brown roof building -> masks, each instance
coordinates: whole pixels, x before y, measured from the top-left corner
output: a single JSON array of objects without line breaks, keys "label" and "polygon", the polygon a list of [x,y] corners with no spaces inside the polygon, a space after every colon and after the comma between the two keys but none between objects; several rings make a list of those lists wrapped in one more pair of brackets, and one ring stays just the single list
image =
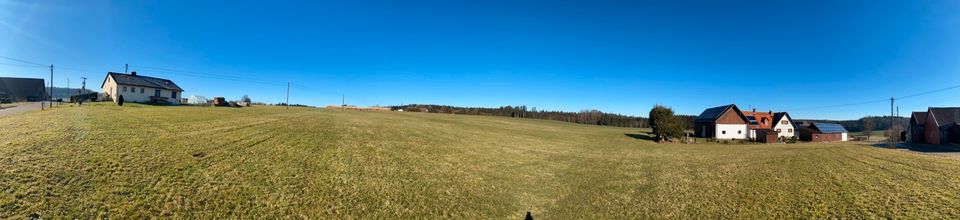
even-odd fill
[{"label": "brown roof building", "polygon": [[951,107],[947,108],[939,107],[930,107],[926,113],[923,131],[924,135],[923,139],[926,143],[935,145],[954,144],[960,144],[960,107]]}]

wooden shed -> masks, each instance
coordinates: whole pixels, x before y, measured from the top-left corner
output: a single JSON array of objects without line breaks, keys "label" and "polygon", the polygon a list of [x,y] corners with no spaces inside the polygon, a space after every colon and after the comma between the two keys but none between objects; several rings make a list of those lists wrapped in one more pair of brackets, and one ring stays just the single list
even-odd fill
[{"label": "wooden shed", "polygon": [[756,136],[755,141],[763,143],[778,143],[779,141],[779,132],[769,129],[762,129],[760,130],[756,130]]}]

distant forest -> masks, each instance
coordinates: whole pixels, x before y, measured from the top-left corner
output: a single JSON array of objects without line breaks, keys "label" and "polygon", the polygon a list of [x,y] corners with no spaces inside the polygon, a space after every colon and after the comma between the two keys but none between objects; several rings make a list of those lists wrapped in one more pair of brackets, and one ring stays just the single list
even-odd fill
[{"label": "distant forest", "polygon": [[[863,131],[864,126],[865,122],[871,122],[874,126],[874,131],[880,131],[889,129],[891,121],[891,116],[869,116],[856,120],[816,120],[798,119],[795,121],[802,122],[817,122],[836,123],[841,125],[849,131],[854,132],[858,132]],[[907,128],[909,125],[909,117],[894,117],[894,123],[902,127],[899,128]]]},{"label": "distant forest", "polygon": [[[78,95],[81,90],[80,88],[69,88],[57,87],[53,87],[53,92],[52,94],[55,99],[57,98],[61,98],[65,100],[69,100],[69,97],[74,95]],[[94,92],[94,91],[87,89],[85,93],[90,93]],[[44,91],[50,91],[50,87],[45,87]]]},{"label": "distant forest", "polygon": [[[534,107],[529,109],[526,105],[514,106],[504,106],[496,108],[470,107],[460,107],[440,105],[418,104],[411,104],[400,106],[389,106],[393,110],[400,110],[414,112],[423,112],[474,115],[497,116],[505,117],[524,118],[551,120],[584,124],[607,126],[639,128],[649,128],[648,118],[644,117],[632,116],[619,114],[607,113],[597,110],[583,110],[579,112],[571,112],[539,110]],[[688,129],[693,129],[693,122],[696,116],[684,115],[679,115],[677,117],[681,118],[681,124]]]},{"label": "distant forest", "polygon": [[[649,128],[649,122],[646,117],[642,117],[602,112],[598,110],[584,110],[577,112],[570,112],[539,110],[535,107],[529,108],[525,105],[515,106],[504,106],[496,108],[472,107],[462,107],[426,104],[410,104],[399,106],[388,106],[393,110],[401,110],[411,112],[424,112],[453,114],[476,115],[494,116],[550,120],[593,125],[638,128]],[[821,122],[842,124],[848,131],[855,132],[863,131],[865,121],[873,123],[875,132],[890,129],[890,116],[871,116],[855,120],[823,120],[797,119],[796,122]],[[677,115],[681,120],[681,125],[688,130],[693,129],[694,121],[697,116],[691,115]],[[904,128],[908,126],[909,118],[901,117],[896,117],[895,122]]]}]

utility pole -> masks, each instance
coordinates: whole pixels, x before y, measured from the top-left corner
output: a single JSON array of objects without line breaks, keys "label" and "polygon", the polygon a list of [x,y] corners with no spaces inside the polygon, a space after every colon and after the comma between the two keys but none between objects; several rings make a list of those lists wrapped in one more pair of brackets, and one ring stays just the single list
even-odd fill
[{"label": "utility pole", "polygon": [[78,105],[82,105],[83,100],[82,100],[83,98],[79,96],[85,89],[85,81],[87,78],[85,77],[81,77],[82,81],[82,87],[80,91],[78,91]]},{"label": "utility pole", "polygon": [[53,107],[52,103],[53,104],[52,96],[54,92],[53,90],[54,82],[53,84],[54,76],[54,65],[50,65],[50,79],[51,77],[50,86],[50,96],[49,94],[50,100],[49,99],[50,106],[48,107],[52,108]]},{"label": "utility pole", "polygon": [[290,82],[288,81],[287,89],[287,93],[286,102],[285,104],[287,109],[289,109],[289,105],[290,105],[289,101],[290,89]]},{"label": "utility pole", "polygon": [[895,148],[895,143],[894,138],[896,137],[900,137],[896,134],[893,134],[895,130],[894,127],[894,120],[895,122],[894,113],[894,104],[895,98],[891,97],[890,99],[891,103],[890,132],[890,138],[889,136],[890,144],[890,148]]}]

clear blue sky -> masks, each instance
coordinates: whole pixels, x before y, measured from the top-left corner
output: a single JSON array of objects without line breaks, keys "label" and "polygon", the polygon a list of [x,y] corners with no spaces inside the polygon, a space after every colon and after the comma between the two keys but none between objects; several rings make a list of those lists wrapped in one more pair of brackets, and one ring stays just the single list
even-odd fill
[{"label": "clear blue sky", "polygon": [[[234,100],[247,93],[256,101],[282,102],[288,80],[294,84],[291,102],[315,105],[340,104],[340,94],[346,94],[348,104],[361,105],[423,103],[474,106],[528,105],[541,109],[575,111],[589,109],[644,116],[656,102],[672,107],[680,114],[698,114],[705,108],[731,103],[762,110],[789,111],[797,118],[849,119],[889,113],[889,102],[815,109],[804,108],[877,100],[960,85],[960,1],[476,1],[96,1],[36,1],[0,0],[0,55],[58,66],[55,84],[65,86],[67,77],[75,88],[81,76],[89,77],[88,86],[98,88],[107,71],[122,71],[125,63],[141,74],[172,79],[186,90],[185,95],[224,96]],[[931,106],[960,106],[960,88],[901,100],[901,114]],[[48,69],[14,66],[15,61],[0,60],[0,76],[49,77]],[[156,67],[205,73],[199,74],[151,70],[142,67]],[[228,75],[233,77],[212,77],[208,74]]]}]

